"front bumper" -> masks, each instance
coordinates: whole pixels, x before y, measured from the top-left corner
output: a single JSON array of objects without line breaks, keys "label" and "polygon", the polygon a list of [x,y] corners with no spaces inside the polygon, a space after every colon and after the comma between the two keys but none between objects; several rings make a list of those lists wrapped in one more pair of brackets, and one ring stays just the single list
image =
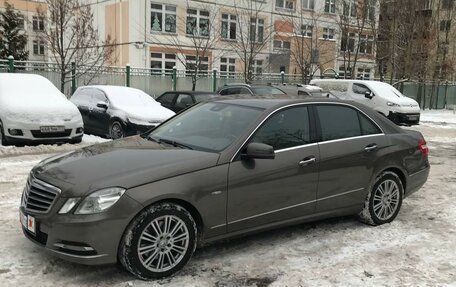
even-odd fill
[{"label": "front bumper", "polygon": [[129,122],[127,125],[127,129],[126,131],[128,136],[136,135],[144,133],[154,128],[160,124],[153,124],[147,125],[137,124]]},{"label": "front bumper", "polygon": [[142,209],[141,205],[124,193],[120,200],[106,211],[101,213],[89,215],[59,214],[56,212],[62,207],[67,198],[56,198],[56,202],[48,214],[39,214],[26,211],[22,205],[20,208],[21,213],[33,216],[35,219],[35,234],[29,231],[21,225],[25,236],[33,242],[45,248],[45,250],[55,256],[68,261],[81,264],[90,265],[111,264],[117,262],[117,253],[119,244],[125,230],[129,223],[138,212]]},{"label": "front bumper", "polygon": [[415,125],[419,124],[420,117],[420,113],[407,113],[391,112],[390,110],[388,117],[390,120],[397,124],[402,124]]}]

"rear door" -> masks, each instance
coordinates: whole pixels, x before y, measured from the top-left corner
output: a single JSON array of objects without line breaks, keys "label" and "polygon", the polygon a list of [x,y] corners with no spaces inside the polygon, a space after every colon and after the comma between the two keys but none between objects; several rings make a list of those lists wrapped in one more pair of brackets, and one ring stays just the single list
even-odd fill
[{"label": "rear door", "polygon": [[318,145],[313,142],[311,135],[310,113],[308,107],[304,105],[280,110],[267,119],[248,141],[263,143],[273,146],[275,153],[275,159],[234,160],[229,167],[228,201],[227,210],[228,232],[252,228],[277,222],[309,215],[315,211],[315,203],[318,180],[318,166],[319,154]]},{"label": "rear door", "polygon": [[320,104],[314,106],[320,129],[320,140],[319,144],[320,154],[320,174],[317,201],[317,212],[330,211],[346,208],[361,208],[364,201],[377,159],[387,145],[386,137],[378,126],[362,112],[351,106],[339,104]]}]

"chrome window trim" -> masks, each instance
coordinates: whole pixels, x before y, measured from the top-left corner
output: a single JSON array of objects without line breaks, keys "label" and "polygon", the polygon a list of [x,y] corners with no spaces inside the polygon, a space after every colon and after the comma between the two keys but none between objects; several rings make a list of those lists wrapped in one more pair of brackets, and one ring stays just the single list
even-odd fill
[{"label": "chrome window trim", "polygon": [[[247,220],[269,214],[285,210],[304,205],[316,202],[321,201],[340,196],[360,191],[364,190],[366,188],[356,188],[358,189],[351,190],[337,194],[313,200],[302,203],[297,204],[281,208],[266,212],[265,212],[247,217],[236,220],[227,223],[231,224]],[[218,226],[213,227],[210,229],[214,228],[222,226],[223,225]]]},{"label": "chrome window trim", "polygon": [[316,141],[318,142],[299,146],[287,148],[275,151],[280,153],[288,150],[292,150],[294,148],[299,148],[314,144],[317,144],[337,141],[372,136],[385,135],[383,130],[372,118],[356,107],[347,103],[331,102],[313,102],[309,103],[295,103],[280,107],[269,113],[269,115],[260,122],[256,127],[250,134],[238,149],[231,158],[230,163],[234,161],[235,157],[239,154],[240,151],[252,136],[266,120],[270,118],[273,114],[283,109],[296,106],[305,106],[323,104],[338,105],[347,106],[353,108],[361,113],[369,119],[378,127],[381,132],[376,134],[350,137],[345,138],[326,141]]}]

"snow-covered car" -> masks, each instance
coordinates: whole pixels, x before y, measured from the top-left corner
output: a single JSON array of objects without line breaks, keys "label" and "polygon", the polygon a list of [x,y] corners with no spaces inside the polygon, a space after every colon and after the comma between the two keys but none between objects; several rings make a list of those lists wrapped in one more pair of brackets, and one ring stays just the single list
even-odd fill
[{"label": "snow-covered car", "polygon": [[145,132],[155,127],[175,114],[174,112],[162,106],[146,93],[138,89],[128,87],[104,85],[92,85],[78,88],[70,99],[78,108],[82,115],[86,133],[103,136],[116,139]]},{"label": "snow-covered car", "polygon": [[76,143],[81,142],[83,134],[83,123],[81,115],[75,105],[68,100],[49,80],[41,76],[32,74],[8,73],[2,73],[0,76],[0,128],[2,145],[15,144],[46,143],[56,143],[65,142]]},{"label": "snow-covered car", "polygon": [[315,79],[310,82],[311,85],[315,85],[325,90],[329,90],[334,94],[341,99],[350,100],[364,104],[378,112],[397,124],[415,125],[419,123],[420,117],[420,108],[418,103],[414,100],[405,96],[399,91],[387,83],[383,82],[368,80],[353,80],[331,79]]},{"label": "snow-covered car", "polygon": [[317,86],[311,85],[307,85],[299,84],[297,85],[298,95],[304,95],[306,96],[319,98],[323,97],[329,98],[333,98],[337,99],[338,97],[333,94],[329,91],[326,91],[321,88]]}]

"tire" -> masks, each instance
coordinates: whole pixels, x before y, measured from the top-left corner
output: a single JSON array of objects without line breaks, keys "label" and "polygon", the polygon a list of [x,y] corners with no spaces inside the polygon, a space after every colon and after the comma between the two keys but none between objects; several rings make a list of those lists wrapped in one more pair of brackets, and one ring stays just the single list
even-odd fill
[{"label": "tire", "polygon": [[365,223],[375,226],[391,222],[395,219],[399,212],[401,207],[404,193],[403,185],[399,177],[396,173],[389,171],[383,172],[377,177],[373,186],[366,198],[363,210],[359,214],[360,220]]},{"label": "tire", "polygon": [[[171,203],[161,203],[147,208],[129,224],[124,234],[119,247],[118,257],[120,262],[125,269],[140,279],[147,280],[155,279],[169,276],[180,270],[190,259],[197,246],[197,227],[195,222],[191,215],[186,209],[179,205]],[[161,229],[165,226],[167,231]]]},{"label": "tire", "polygon": [[110,126],[109,133],[110,136],[112,140],[123,138],[125,134],[124,133],[124,129],[122,123],[119,121],[113,121]]},{"label": "tire", "polygon": [[0,119],[0,135],[1,145],[6,146],[10,145],[9,144],[8,140],[7,140],[4,132],[3,125],[2,121]]}]

